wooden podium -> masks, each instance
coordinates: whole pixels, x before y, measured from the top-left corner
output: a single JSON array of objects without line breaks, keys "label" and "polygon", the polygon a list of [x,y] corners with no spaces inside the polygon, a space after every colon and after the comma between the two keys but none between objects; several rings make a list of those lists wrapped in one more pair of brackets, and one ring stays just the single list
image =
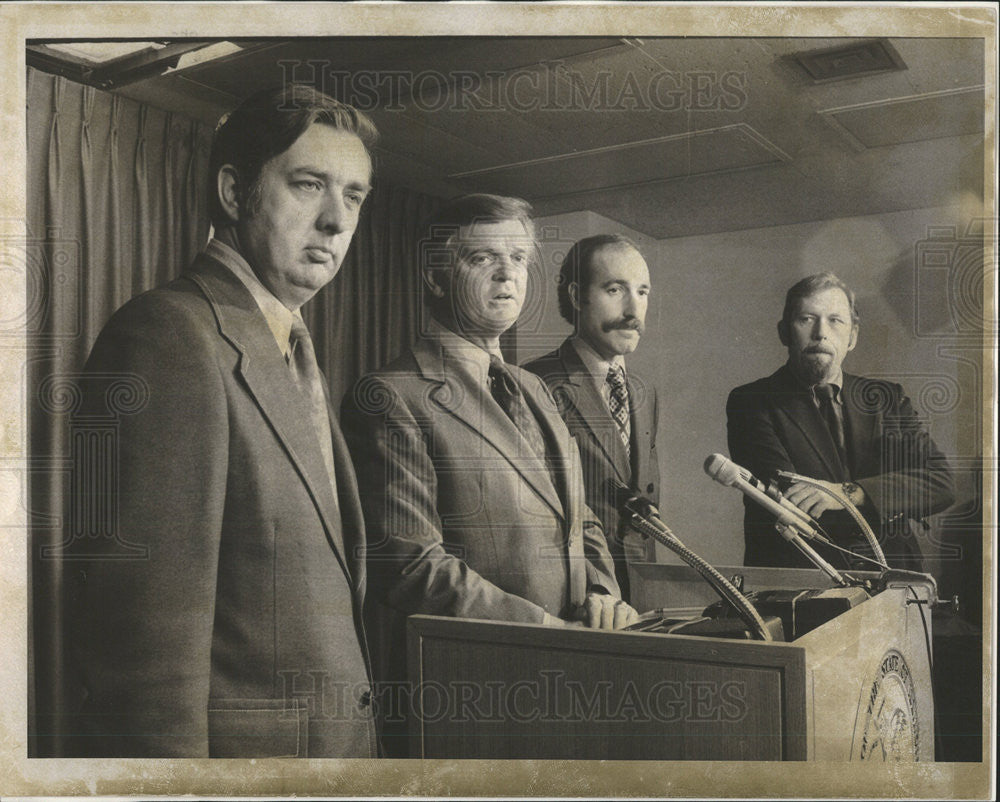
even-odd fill
[{"label": "wooden podium", "polygon": [[[411,704],[411,756],[429,758],[724,760],[933,760],[933,704],[927,647],[935,588],[931,579],[888,589],[788,644],[652,633],[614,632],[422,616],[408,619],[409,675],[416,685]],[[633,597],[637,609],[667,608],[698,612],[717,596],[689,567],[648,563],[632,566]],[[746,589],[802,589],[830,587],[819,570],[722,567],[723,575],[743,574]]]}]

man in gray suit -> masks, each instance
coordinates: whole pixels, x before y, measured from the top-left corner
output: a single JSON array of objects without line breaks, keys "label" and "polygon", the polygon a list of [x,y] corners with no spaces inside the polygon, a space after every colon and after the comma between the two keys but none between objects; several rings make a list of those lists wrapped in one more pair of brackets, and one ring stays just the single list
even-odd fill
[{"label": "man in gray suit", "polygon": [[108,560],[99,541],[78,544],[73,556],[87,559],[68,564],[67,666],[72,680],[64,743],[69,755],[159,757],[366,757],[376,755],[370,672],[361,614],[365,590],[364,529],[354,472],[298,309],[338,273],[373,176],[368,148],[377,134],[369,120],[355,110],[304,86],[294,86],[250,97],[217,131],[210,160],[215,239],[178,280],[133,299],[115,314],[98,338],[85,369],[83,409],[99,414],[113,383],[126,374],[146,387],[146,402],[122,418],[118,434],[117,537],[136,549],[140,559]]},{"label": "man in gray suit", "polygon": [[587,237],[574,244],[561,264],[558,291],[560,313],[576,330],[558,349],[522,366],[543,378],[554,395],[561,414],[580,449],[589,506],[598,514],[604,529],[624,599],[630,599],[627,562],[654,558],[652,541],[642,542],[621,515],[609,491],[609,484],[624,485],[658,505],[660,485],[656,443],[658,413],[656,388],[633,371],[626,369],[624,356],[634,351],[645,329],[645,318],[651,286],[648,266],[635,244],[622,235],[610,234]]},{"label": "man in gray suit", "polygon": [[575,619],[590,627],[617,628],[633,622],[636,614],[621,598],[603,532],[586,504],[578,451],[541,379],[503,361],[498,338],[516,322],[525,299],[528,271],[536,250],[529,205],[518,199],[476,194],[449,203],[435,217],[422,244],[421,262],[430,314],[422,340],[391,364],[363,378],[345,398],[342,421],[359,478],[367,527],[372,598],[396,612],[373,608],[373,617],[380,631],[389,630],[388,676],[400,679],[405,661],[404,619],[407,614],[420,613],[541,624],[562,624]]}]

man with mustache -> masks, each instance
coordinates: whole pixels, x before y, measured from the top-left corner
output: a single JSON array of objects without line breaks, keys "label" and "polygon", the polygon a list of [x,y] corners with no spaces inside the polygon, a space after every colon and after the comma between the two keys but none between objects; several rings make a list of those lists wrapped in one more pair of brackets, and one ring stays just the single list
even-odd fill
[{"label": "man with mustache", "polygon": [[630,599],[627,562],[653,559],[653,541],[642,542],[618,511],[607,488],[616,481],[658,504],[660,485],[656,450],[657,398],[655,388],[625,366],[624,356],[634,351],[644,331],[650,287],[649,269],[637,246],[618,233],[587,237],[574,244],[562,262],[558,282],[559,313],[576,329],[555,351],[523,365],[543,378],[552,391],[567,426],[576,439],[582,459],[588,504],[600,517],[615,564],[616,575],[625,599]]},{"label": "man with mustache", "polygon": [[[890,567],[922,571],[922,558],[913,524],[950,506],[954,499],[953,479],[947,464],[899,384],[843,373],[842,362],[858,343],[859,319],[854,293],[834,274],[826,272],[804,278],[789,289],[777,333],[788,352],[788,362],[771,376],[732,390],[727,405],[729,451],[733,459],[765,483],[773,480],[778,470],[798,474],[847,499],[859,509],[876,534]],[[784,489],[784,496],[817,520],[837,545],[871,557],[871,551],[840,500],[805,481],[791,481]],[[810,566],[803,556],[774,530],[774,518],[752,501],[745,499],[745,565]],[[820,546],[818,550],[834,565],[871,569],[872,563],[847,558],[840,552]]]},{"label": "man with mustache", "polygon": [[[389,649],[376,663],[384,686],[391,693],[406,670],[405,616],[416,613],[552,625],[575,621],[594,628],[617,629],[636,621],[636,612],[622,600],[602,529],[586,504],[578,452],[542,380],[504,361],[498,339],[519,317],[537,247],[528,204],[521,199],[479,194],[462,197],[446,204],[433,218],[421,243],[420,262],[428,312],[420,341],[391,364],[363,378],[344,398],[342,422],[357,471],[367,527],[370,592],[369,619]],[[402,717],[394,695],[380,697],[386,721],[382,739],[391,756],[404,755],[405,734],[391,725]]]}]

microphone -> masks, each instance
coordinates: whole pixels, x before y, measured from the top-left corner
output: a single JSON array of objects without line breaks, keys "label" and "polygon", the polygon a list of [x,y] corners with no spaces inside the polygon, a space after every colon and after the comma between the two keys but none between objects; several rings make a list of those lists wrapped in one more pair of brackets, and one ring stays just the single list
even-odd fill
[{"label": "microphone", "polygon": [[742,477],[741,472],[745,470],[721,454],[716,453],[709,456],[704,463],[704,470],[711,478],[723,485],[736,488],[763,507],[776,517],[778,524],[777,529],[780,534],[797,548],[815,565],[840,586],[850,585],[842,575],[801,539],[800,534],[811,538],[822,539],[812,522],[807,523]]},{"label": "microphone", "polygon": [[650,537],[668,547],[697,572],[709,583],[722,599],[732,606],[743,620],[761,640],[770,641],[775,639],[767,624],[749,600],[721,574],[702,558],[685,546],[661,519],[657,508],[649,499],[642,497],[615,477],[609,477],[605,483],[606,497],[619,513],[628,516],[631,527],[646,537]]},{"label": "microphone", "polygon": [[735,487],[770,512],[783,526],[790,526],[806,537],[827,541],[820,533],[811,519],[806,513],[783,497],[778,501],[763,490],[763,484],[746,469],[720,454],[716,453],[709,456],[704,463],[704,469],[707,475],[725,486]]},{"label": "microphone", "polygon": [[638,493],[615,477],[609,477],[605,483],[606,496],[608,500],[619,513],[629,516],[634,515],[654,525],[662,532],[673,538],[672,533],[660,517],[658,508],[648,499],[638,495]]}]

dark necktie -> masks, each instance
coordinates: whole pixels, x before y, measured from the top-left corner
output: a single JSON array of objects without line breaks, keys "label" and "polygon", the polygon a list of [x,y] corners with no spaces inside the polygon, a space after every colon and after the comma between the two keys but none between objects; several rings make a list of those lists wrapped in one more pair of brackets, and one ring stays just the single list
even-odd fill
[{"label": "dark necktie", "polygon": [[627,460],[630,460],[630,421],[628,396],[624,373],[621,367],[610,367],[606,380],[610,388],[609,409],[617,425],[620,437],[623,443]]},{"label": "dark necktie", "polygon": [[836,389],[833,385],[824,384],[814,387],[816,396],[819,402],[819,409],[827,425],[836,448],[842,466],[845,472],[849,471],[847,458],[842,413],[839,405],[834,400]]},{"label": "dark necktie", "polygon": [[332,449],[332,442],[327,402],[318,366],[312,341],[307,328],[302,320],[297,317],[293,320],[289,338],[290,353],[289,364],[296,386],[308,401],[313,424],[333,491],[335,502],[337,497],[335,471]]},{"label": "dark necktie", "polygon": [[531,450],[530,456],[544,459],[546,455],[544,436],[515,379],[502,359],[491,354],[488,374],[492,396],[521,433]]}]

